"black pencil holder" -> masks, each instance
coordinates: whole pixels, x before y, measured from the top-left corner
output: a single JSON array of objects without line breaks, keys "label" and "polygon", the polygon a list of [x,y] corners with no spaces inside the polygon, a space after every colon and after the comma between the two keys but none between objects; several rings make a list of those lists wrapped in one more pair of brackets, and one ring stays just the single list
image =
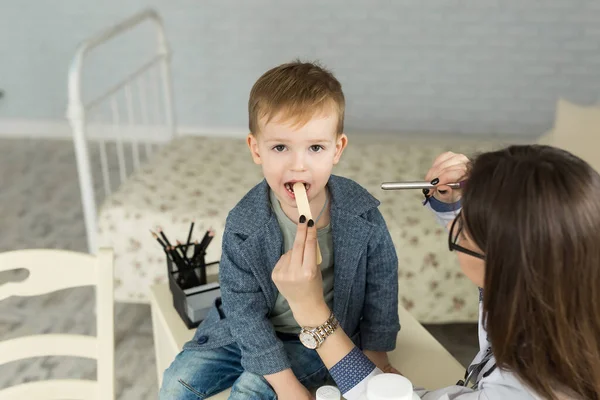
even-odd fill
[{"label": "black pencil holder", "polygon": [[[212,296],[220,295],[220,291],[218,286],[207,284],[206,269],[209,266],[219,264],[219,261],[208,263],[205,262],[205,254],[198,255],[191,267],[177,266],[168,254],[166,254],[167,267],[169,283],[169,287],[173,298],[173,305],[177,312],[184,322],[188,329],[195,328],[202,322],[203,318],[199,318],[198,315],[204,315],[204,312],[191,312],[200,295],[207,298],[207,293]],[[185,246],[180,245],[176,248],[185,248]]]}]

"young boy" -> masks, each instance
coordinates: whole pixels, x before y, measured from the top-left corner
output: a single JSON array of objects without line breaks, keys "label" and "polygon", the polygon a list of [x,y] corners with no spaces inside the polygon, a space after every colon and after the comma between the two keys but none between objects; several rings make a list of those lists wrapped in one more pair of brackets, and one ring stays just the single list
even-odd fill
[{"label": "young boy", "polygon": [[397,256],[383,217],[377,209],[379,202],[355,182],[331,174],[333,166],[338,163],[348,141],[343,129],[345,102],[340,83],[330,72],[312,63],[291,62],[272,69],[259,78],[251,90],[249,102],[249,133],[247,141],[254,162],[262,167],[265,180],[252,189],[229,214],[224,233],[220,270],[221,298],[165,373],[160,399],[205,399],[232,386],[231,399],[310,399],[309,389],[324,384],[328,378],[328,372],[315,351],[302,345],[298,336],[303,327],[298,326],[285,299],[278,292],[271,279],[271,273],[281,256],[291,249],[299,219],[293,187],[297,181],[304,184],[317,228],[325,299],[342,327],[373,362],[384,371],[395,371],[389,364],[386,352],[393,350],[400,327],[398,317]]}]

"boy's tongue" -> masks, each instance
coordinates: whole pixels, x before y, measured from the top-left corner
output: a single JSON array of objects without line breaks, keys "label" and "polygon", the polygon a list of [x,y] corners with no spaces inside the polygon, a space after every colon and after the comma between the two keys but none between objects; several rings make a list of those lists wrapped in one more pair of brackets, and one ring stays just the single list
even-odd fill
[{"label": "boy's tongue", "polygon": [[[288,192],[293,194],[294,192],[294,185],[298,183],[299,182],[286,182],[284,185],[284,186]],[[310,184],[304,183],[303,184],[306,192],[307,191],[308,191],[310,187]]]}]

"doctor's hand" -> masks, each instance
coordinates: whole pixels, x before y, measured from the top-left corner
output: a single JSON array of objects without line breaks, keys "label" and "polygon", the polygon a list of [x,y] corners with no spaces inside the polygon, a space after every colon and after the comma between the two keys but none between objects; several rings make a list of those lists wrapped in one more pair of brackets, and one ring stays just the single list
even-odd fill
[{"label": "doctor's hand", "polygon": [[292,249],[283,255],[276,265],[272,273],[272,279],[282,296],[287,300],[295,319],[300,326],[318,326],[324,323],[331,315],[323,295],[322,276],[320,268],[317,264],[317,231],[313,220],[307,221],[302,215],[298,224],[295,240]]},{"label": "doctor's hand", "polygon": [[470,161],[465,155],[451,152],[446,152],[439,155],[434,161],[432,166],[426,174],[425,180],[433,183],[437,187],[433,189],[424,189],[425,196],[434,196],[441,201],[448,203],[454,202],[460,199],[462,189],[452,189],[445,184],[460,182],[466,180],[468,171],[468,165]]}]

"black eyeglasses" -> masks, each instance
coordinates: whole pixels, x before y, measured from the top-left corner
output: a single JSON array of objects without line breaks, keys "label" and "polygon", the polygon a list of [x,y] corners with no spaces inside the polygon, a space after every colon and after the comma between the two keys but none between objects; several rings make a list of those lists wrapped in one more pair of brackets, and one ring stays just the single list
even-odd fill
[{"label": "black eyeglasses", "polygon": [[481,254],[466,248],[458,244],[459,237],[463,229],[462,224],[459,220],[461,219],[459,214],[453,221],[449,231],[448,243],[450,251],[455,251],[464,253],[480,259],[485,261],[485,256]]}]

